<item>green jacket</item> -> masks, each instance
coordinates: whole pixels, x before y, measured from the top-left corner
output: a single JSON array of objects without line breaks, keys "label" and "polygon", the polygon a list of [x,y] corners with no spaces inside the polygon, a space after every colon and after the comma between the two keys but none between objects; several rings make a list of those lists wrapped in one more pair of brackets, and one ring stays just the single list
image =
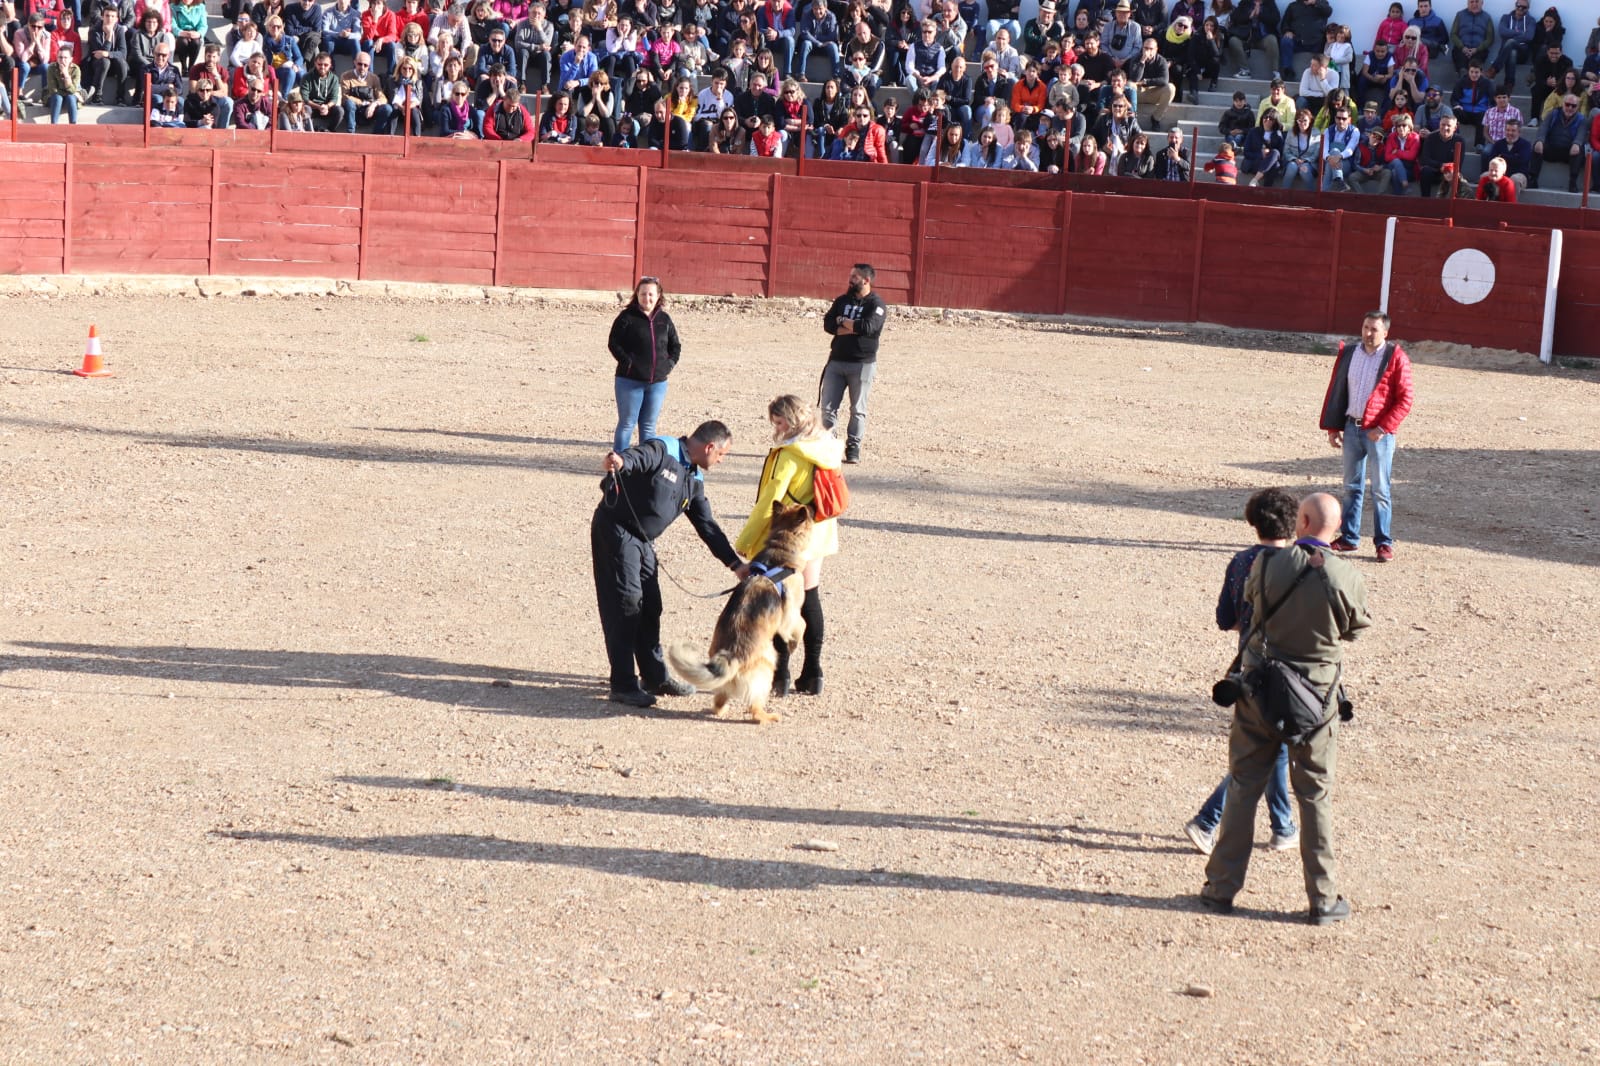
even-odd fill
[{"label": "green jacket", "polygon": [[[1311,682],[1325,689],[1334,682],[1342,657],[1342,642],[1355,638],[1370,625],[1363,577],[1350,562],[1322,549],[1323,566],[1306,577],[1267,620],[1264,633],[1259,627],[1252,633],[1244,653],[1243,665],[1247,670],[1259,663],[1264,647],[1276,657],[1300,668]],[[1311,553],[1298,543],[1285,549],[1263,551],[1256,559],[1247,578],[1244,593],[1256,620],[1264,617],[1268,608],[1277,603],[1309,564]]]},{"label": "green jacket", "polygon": [[342,89],[339,76],[331,71],[324,77],[313,72],[305,78],[301,86],[302,94],[309,105],[328,105],[342,103]]}]

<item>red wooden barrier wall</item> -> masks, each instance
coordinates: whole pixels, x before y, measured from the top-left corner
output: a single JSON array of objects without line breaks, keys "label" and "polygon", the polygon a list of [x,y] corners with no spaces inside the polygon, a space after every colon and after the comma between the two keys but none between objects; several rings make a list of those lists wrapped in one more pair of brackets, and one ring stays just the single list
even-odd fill
[{"label": "red wooden barrier wall", "polygon": [[[1403,335],[1537,352],[1542,329],[1550,234],[1445,227],[1411,219],[1399,219],[1396,228],[1389,307],[1390,317],[1404,324]],[[1452,253],[1469,247],[1486,254],[1497,268],[1493,287],[1485,300],[1464,306],[1446,294],[1440,281],[1446,260]]]},{"label": "red wooden barrier wall", "polygon": [[[21,127],[21,143],[0,144],[0,183],[19,192],[0,205],[0,270],[19,273],[95,272],[317,276],[602,289],[627,288],[640,273],[660,275],[672,292],[834,297],[853,262],[873,262],[886,300],[904,303],[1335,332],[1349,331],[1379,299],[1387,211],[1408,211],[1400,225],[1391,302],[1399,335],[1536,348],[1548,236],[1521,227],[1567,226],[1555,343],[1559,352],[1600,356],[1600,233],[1582,231],[1591,211],[1375,197],[1329,197],[1324,211],[1313,194],[1257,196],[1258,191],[1070,176],[958,171],[785,160],[756,161],[520,143],[463,146],[440,140],[278,134],[269,153],[264,135],[234,131],[151,130],[117,128]],[[1467,311],[1430,288],[1446,255],[1466,245],[1489,249],[1504,264],[1489,315]]]}]

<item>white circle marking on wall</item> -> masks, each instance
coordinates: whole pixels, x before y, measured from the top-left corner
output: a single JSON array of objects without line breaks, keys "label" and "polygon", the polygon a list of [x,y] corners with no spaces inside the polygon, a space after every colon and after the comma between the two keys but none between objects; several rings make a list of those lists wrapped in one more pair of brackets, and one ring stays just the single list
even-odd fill
[{"label": "white circle marking on wall", "polygon": [[1487,297],[1495,285],[1496,271],[1493,261],[1483,252],[1470,248],[1465,248],[1452,253],[1444,263],[1441,279],[1446,294],[1460,304],[1467,305],[1478,303]]}]

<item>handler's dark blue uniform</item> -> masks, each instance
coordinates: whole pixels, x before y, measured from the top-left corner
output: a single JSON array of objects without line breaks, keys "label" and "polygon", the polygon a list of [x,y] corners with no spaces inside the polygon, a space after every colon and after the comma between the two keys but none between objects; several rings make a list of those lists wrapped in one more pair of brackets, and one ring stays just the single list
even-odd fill
[{"label": "handler's dark blue uniform", "polygon": [[703,542],[719,560],[732,569],[742,562],[716,521],[705,493],[702,472],[689,460],[687,438],[652,438],[621,453],[623,468],[602,482],[603,496],[591,523],[591,546],[599,612],[610,666],[611,692],[653,691],[668,679],[660,641],[661,599],[653,541],[681,514],[686,514]]}]

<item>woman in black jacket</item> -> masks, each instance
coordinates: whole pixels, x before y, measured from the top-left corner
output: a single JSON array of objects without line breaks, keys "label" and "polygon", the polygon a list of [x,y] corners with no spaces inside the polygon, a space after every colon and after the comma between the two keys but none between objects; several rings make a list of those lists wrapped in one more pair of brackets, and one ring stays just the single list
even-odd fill
[{"label": "woman in black jacket", "polygon": [[657,277],[643,277],[638,282],[633,299],[614,321],[607,346],[617,364],[614,387],[619,419],[614,434],[614,450],[619,454],[630,446],[636,424],[641,444],[656,435],[657,421],[667,390],[667,377],[680,358],[681,344],[674,324],[663,307],[663,290]]}]

